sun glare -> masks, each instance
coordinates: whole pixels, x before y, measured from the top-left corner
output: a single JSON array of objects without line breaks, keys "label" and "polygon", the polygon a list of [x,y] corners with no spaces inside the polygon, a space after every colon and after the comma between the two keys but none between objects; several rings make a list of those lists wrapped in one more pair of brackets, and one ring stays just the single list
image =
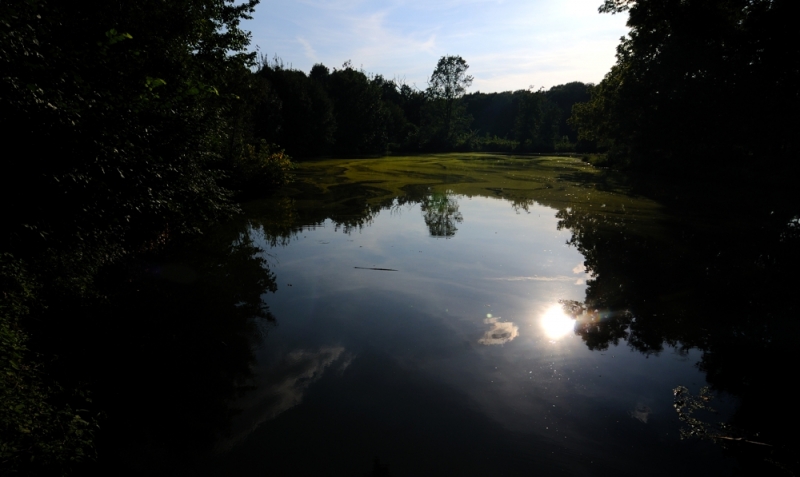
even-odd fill
[{"label": "sun glare", "polygon": [[541,323],[547,337],[553,340],[561,338],[570,333],[574,330],[575,320],[571,318],[566,314],[564,312],[561,305],[554,305],[545,312],[541,319]]}]

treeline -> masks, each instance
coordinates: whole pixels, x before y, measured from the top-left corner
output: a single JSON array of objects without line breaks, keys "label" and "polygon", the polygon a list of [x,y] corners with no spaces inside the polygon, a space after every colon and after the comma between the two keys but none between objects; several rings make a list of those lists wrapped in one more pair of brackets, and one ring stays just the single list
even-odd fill
[{"label": "treeline", "polygon": [[554,86],[547,90],[521,90],[496,93],[474,93],[465,95],[466,111],[473,119],[471,127],[480,144],[493,144],[504,140],[511,143],[509,151],[527,152],[586,151],[595,146],[591,143],[579,140],[577,132],[568,121],[574,104],[589,101],[589,92],[592,85],[579,82],[570,83]]},{"label": "treeline", "polygon": [[800,72],[800,43],[793,37],[796,2],[789,0],[605,0],[599,11],[605,13],[628,13],[630,31],[617,48],[617,63],[600,83],[592,88],[590,101],[575,107],[572,122],[579,130],[579,138],[607,151],[609,162],[617,167],[687,176],[712,176],[739,170],[744,178],[750,174],[780,176],[791,175],[798,150],[797,142]]},{"label": "treeline", "polygon": [[258,140],[281,145],[291,156],[304,157],[335,155],[380,155],[389,152],[471,151],[526,152],[575,151],[590,145],[579,141],[576,132],[568,122],[573,104],[588,101],[590,85],[574,82],[544,90],[522,90],[497,93],[465,93],[472,79],[465,74],[469,65],[459,56],[445,56],[439,62],[426,88],[421,90],[397,80],[369,74],[347,62],[339,69],[316,63],[308,73],[287,67],[280,59],[262,60],[254,78],[263,94],[255,108],[251,134]]}]

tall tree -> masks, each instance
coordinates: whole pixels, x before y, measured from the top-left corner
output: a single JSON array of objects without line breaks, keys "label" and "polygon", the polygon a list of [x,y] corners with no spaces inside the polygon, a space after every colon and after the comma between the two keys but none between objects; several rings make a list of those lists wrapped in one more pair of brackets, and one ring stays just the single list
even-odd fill
[{"label": "tall tree", "polygon": [[434,127],[438,134],[439,138],[447,144],[451,143],[454,135],[466,120],[465,106],[460,102],[474,78],[466,73],[469,66],[461,56],[442,56],[428,81],[427,96],[433,107],[432,116],[436,123]]}]

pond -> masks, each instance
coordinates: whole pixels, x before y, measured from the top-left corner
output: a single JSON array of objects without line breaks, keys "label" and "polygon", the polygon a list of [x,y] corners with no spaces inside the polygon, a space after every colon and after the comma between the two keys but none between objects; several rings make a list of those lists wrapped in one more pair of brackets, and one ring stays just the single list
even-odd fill
[{"label": "pond", "polygon": [[[620,178],[571,158],[452,154],[395,158],[322,160],[300,163],[295,182],[268,199],[248,204],[246,217],[215,239],[234,248],[204,265],[188,259],[151,267],[162,284],[211,283],[225,291],[224,306],[208,304],[209,287],[201,288],[192,309],[193,323],[174,325],[185,346],[169,342],[170,354],[157,359],[177,374],[194,376],[164,385],[174,395],[162,403],[164,419],[132,415],[119,428],[117,458],[143,469],[226,475],[660,475],[729,475],[742,469],[778,470],[764,459],[785,463],[784,427],[767,421],[766,405],[785,405],[788,398],[761,396],[757,388],[774,382],[764,377],[765,362],[792,356],[785,342],[798,326],[781,317],[797,306],[782,299],[781,276],[742,263],[758,263],[741,251],[721,263],[718,256],[753,244],[753,237],[726,221],[727,229],[703,216],[687,217],[636,193]],[[148,433],[124,431],[141,419],[159,421]],[[130,370],[151,387],[153,378],[140,362]],[[737,237],[718,248],[720,236]],[[205,273],[218,279],[198,280]]]}]

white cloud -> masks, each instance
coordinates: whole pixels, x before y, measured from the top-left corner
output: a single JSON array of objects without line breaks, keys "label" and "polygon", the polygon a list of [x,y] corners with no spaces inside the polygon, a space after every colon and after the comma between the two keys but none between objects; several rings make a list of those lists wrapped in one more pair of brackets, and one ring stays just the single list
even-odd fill
[{"label": "white cloud", "polygon": [[349,58],[355,66],[389,78],[404,77],[408,83],[423,88],[439,57],[448,54],[462,55],[471,65],[470,72],[475,78],[472,90],[488,92],[523,89],[531,85],[546,87],[571,81],[598,82],[611,67],[619,37],[626,33],[624,15],[601,15],[596,12],[601,0],[567,0],[559,2],[536,0],[454,0],[439,2],[415,0],[372,1],[362,0],[305,1],[258,6],[254,19],[243,26],[253,31],[253,42],[269,55],[276,54],[297,69],[308,71],[316,61],[336,68]]},{"label": "white cloud", "polygon": [[503,344],[516,338],[519,334],[519,328],[511,322],[500,322],[498,317],[490,317],[484,320],[486,324],[490,324],[491,326],[478,341],[480,344],[491,345]]},{"label": "white cloud", "polygon": [[297,40],[303,47],[305,54],[306,58],[316,63],[318,60],[317,54],[316,52],[308,41],[301,37],[298,37]]}]

